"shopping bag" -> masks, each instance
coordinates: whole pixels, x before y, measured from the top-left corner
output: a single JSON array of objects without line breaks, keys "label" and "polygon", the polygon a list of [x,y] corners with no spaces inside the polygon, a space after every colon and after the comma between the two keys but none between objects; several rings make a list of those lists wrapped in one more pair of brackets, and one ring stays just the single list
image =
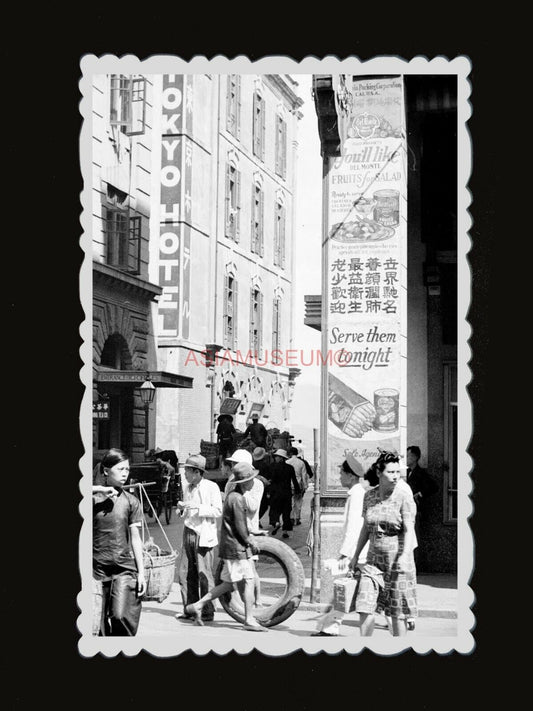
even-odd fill
[{"label": "shopping bag", "polygon": [[359,582],[359,576],[355,577],[351,576],[346,576],[335,580],[333,584],[333,606],[335,610],[344,613],[348,613],[355,610],[356,595]]}]

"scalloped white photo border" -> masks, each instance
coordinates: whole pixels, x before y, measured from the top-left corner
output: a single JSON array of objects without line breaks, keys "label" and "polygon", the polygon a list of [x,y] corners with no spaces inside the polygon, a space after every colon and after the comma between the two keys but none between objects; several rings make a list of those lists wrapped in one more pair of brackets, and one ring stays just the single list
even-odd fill
[{"label": "scalloped white photo border", "polygon": [[[473,462],[466,450],[473,433],[472,404],[466,389],[472,378],[469,362],[472,354],[469,344],[471,329],[467,316],[471,298],[471,268],[467,258],[471,245],[469,232],[473,223],[468,209],[472,199],[468,184],[472,167],[472,143],[466,123],[472,113],[469,76],[472,67],[468,56],[459,56],[451,59],[441,56],[430,59],[421,55],[408,60],[395,56],[380,56],[363,61],[353,55],[344,59],[329,55],[321,59],[310,55],[299,62],[284,56],[272,56],[253,61],[243,55],[231,60],[221,55],[209,59],[199,55],[188,62],[172,55],[160,55],[141,60],[133,55],[116,56],[110,54],[102,56],[88,55],[81,58],[80,110],[83,120],[80,137],[80,162],[84,185],[81,195],[82,212],[80,220],[83,231],[80,241],[85,257],[80,272],[80,299],[86,316],[79,329],[84,342],[79,350],[83,363],[79,374],[85,389],[80,408],[80,427],[84,450],[81,460],[79,563],[82,587],[76,599],[80,610],[77,625],[81,635],[78,646],[81,656],[90,657],[100,653],[109,658],[121,653],[132,657],[143,650],[157,657],[175,656],[189,650],[201,656],[213,652],[222,656],[232,651],[245,655],[255,649],[268,656],[284,656],[300,650],[312,655],[322,652],[337,654],[343,651],[355,655],[367,648],[379,655],[393,655],[411,649],[422,655],[432,651],[444,655],[454,651],[467,655],[476,648],[472,632],[476,619],[471,609],[476,599],[469,584],[474,566],[474,541],[469,522],[473,507],[470,497],[473,487],[470,475]],[[117,73],[128,74],[230,74],[352,74],[456,74],[458,81],[458,236],[457,253],[458,275],[458,567],[457,635],[451,637],[417,637],[363,638],[356,634],[330,639],[325,650],[323,638],[281,635],[272,628],[257,641],[233,638],[231,630],[221,639],[188,639],[185,631],[173,637],[98,637],[92,635],[92,583],[87,562],[92,558],[91,533],[92,509],[92,338],[91,137],[92,75]]]}]

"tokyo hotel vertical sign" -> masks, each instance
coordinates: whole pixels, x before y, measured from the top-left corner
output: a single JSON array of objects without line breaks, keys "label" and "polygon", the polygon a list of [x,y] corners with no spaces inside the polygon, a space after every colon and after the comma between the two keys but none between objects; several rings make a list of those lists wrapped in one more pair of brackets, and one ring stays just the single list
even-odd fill
[{"label": "tokyo hotel vertical sign", "polygon": [[327,354],[323,407],[326,430],[324,437],[327,451],[323,487],[328,491],[340,490],[339,467],[348,451],[352,453],[361,472],[366,472],[379,454],[379,449],[395,449],[401,454],[405,446],[406,418],[406,304],[407,202],[405,110],[402,77],[385,79],[355,78],[336,95],[341,143],[341,156],[329,157],[325,182],[326,201],[324,250],[326,327],[324,337]]},{"label": "tokyo hotel vertical sign", "polygon": [[192,77],[185,75],[163,75],[160,198],[159,265],[159,283],[163,290],[158,305],[158,336],[164,339],[189,338],[190,288],[190,257],[192,198]]}]

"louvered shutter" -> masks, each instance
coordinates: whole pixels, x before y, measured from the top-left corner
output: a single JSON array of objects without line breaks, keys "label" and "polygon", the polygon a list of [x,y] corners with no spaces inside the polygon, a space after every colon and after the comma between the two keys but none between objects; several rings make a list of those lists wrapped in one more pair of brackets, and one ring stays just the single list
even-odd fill
[{"label": "louvered shutter", "polygon": [[254,93],[253,104],[253,153],[257,156],[259,156],[259,146],[260,128],[259,121],[260,117],[258,113],[259,99],[257,93]]},{"label": "louvered shutter", "polygon": [[280,175],[280,153],[281,149],[280,140],[280,120],[279,116],[276,116],[275,154],[275,170],[276,174]]},{"label": "louvered shutter", "polygon": [[228,342],[229,337],[228,328],[228,304],[229,282],[229,276],[225,274],[224,279],[224,285],[223,308],[223,341],[225,347],[230,347],[230,344]]},{"label": "louvered shutter", "polygon": [[264,162],[265,154],[265,141],[266,131],[265,102],[263,98],[261,98],[261,147],[260,157]]},{"label": "louvered shutter", "polygon": [[257,329],[258,335],[257,339],[258,343],[258,352],[260,357],[262,357],[263,335],[263,295],[260,291],[258,294],[258,320]]},{"label": "louvered shutter", "polygon": [[278,300],[274,297],[273,304],[273,311],[272,334],[272,349],[275,350],[278,348],[279,335],[278,334]]},{"label": "louvered shutter", "polygon": [[281,351],[282,345],[282,334],[281,327],[282,323],[281,318],[281,309],[282,305],[281,298],[277,298],[277,318],[278,340],[278,347]]},{"label": "louvered shutter", "polygon": [[259,237],[259,253],[261,257],[264,255],[264,193],[262,189],[259,193],[259,231],[258,229]]},{"label": "louvered shutter", "polygon": [[236,170],[235,175],[235,207],[236,209],[234,215],[234,238],[237,243],[240,238],[240,217],[241,195],[241,176],[240,171]]},{"label": "louvered shutter", "polygon": [[232,127],[232,122],[233,118],[232,113],[232,93],[233,75],[227,75],[227,82],[226,93],[227,91],[226,100],[226,128],[229,132],[233,132]]},{"label": "louvered shutter", "polygon": [[285,268],[285,245],[286,213],[284,204],[281,208],[280,231],[280,257],[281,255],[280,263],[282,268]]},{"label": "louvered shutter", "polygon": [[286,177],[287,145],[287,125],[285,121],[282,121],[282,130],[281,153],[281,174],[284,179]]},{"label": "louvered shutter", "polygon": [[252,354],[255,349],[254,336],[254,290],[255,289],[251,288],[250,293],[250,317],[249,340],[249,347],[252,352]]},{"label": "louvered shutter", "polygon": [[230,182],[231,170],[230,165],[228,162],[226,165],[226,179],[225,202],[225,237],[231,236],[231,227],[230,217],[231,213],[230,190]]},{"label": "louvered shutter", "polygon": [[233,337],[232,342],[230,346],[233,350],[237,350],[237,339],[238,317],[238,283],[235,278],[233,281]]},{"label": "louvered shutter", "polygon": [[255,241],[255,209],[256,211],[255,204],[255,185],[256,184],[252,183],[251,190],[251,223],[250,244],[250,248],[252,252],[256,252]]},{"label": "louvered shutter", "polygon": [[240,75],[235,75],[236,85],[235,89],[236,91],[236,109],[235,107],[236,114],[235,118],[236,122],[236,134],[237,138],[240,138],[240,125],[241,103],[241,80]]}]

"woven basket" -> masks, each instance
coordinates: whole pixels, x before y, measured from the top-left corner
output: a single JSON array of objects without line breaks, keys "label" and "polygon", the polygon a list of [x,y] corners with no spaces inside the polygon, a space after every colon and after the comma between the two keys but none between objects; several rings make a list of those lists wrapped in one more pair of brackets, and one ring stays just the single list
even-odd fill
[{"label": "woven basket", "polygon": [[143,601],[153,601],[162,602],[167,598],[171,590],[175,574],[175,563],[177,555],[175,551],[164,551],[157,547],[153,554],[145,549],[144,557],[146,584],[146,591],[143,597]]}]

